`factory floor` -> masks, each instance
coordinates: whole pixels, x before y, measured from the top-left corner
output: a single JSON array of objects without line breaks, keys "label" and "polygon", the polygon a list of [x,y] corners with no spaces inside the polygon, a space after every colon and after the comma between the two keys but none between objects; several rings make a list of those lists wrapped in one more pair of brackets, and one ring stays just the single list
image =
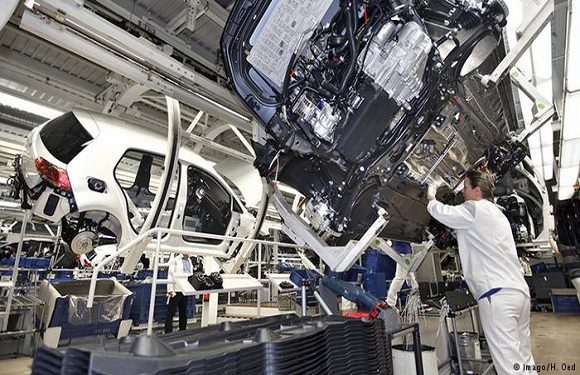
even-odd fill
[{"label": "factory floor", "polygon": [[562,363],[571,364],[576,364],[575,371],[560,371],[561,373],[576,374],[580,373],[580,314],[560,314],[537,312],[532,312],[531,319],[532,349],[536,364],[546,364],[555,363],[559,369]]},{"label": "factory floor", "polygon": [[[531,321],[532,346],[536,364],[543,365],[556,364],[557,370],[553,373],[571,374],[580,373],[580,350],[580,314],[561,314],[537,312],[532,312]],[[31,358],[23,357],[21,358],[0,360],[0,375],[30,374]],[[426,327],[421,333],[423,343],[434,344],[435,330]],[[575,369],[561,370],[561,364],[576,365]],[[466,319],[462,322],[458,322],[458,330],[467,329],[461,327],[470,324]]]}]

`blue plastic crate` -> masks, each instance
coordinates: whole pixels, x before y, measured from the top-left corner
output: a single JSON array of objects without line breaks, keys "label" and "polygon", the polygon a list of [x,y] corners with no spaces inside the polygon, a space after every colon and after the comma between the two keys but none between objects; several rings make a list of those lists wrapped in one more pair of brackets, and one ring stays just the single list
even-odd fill
[{"label": "blue plastic crate", "polygon": [[[135,279],[139,280],[143,280],[147,278],[148,277],[153,277],[153,270],[138,270]],[[167,279],[168,275],[168,270],[164,269],[162,270],[158,270],[158,279]]]},{"label": "blue plastic crate", "polygon": [[348,275],[346,271],[344,272],[339,272],[331,271],[329,267],[326,265],[324,269],[324,275],[335,278],[341,280],[346,280]]},{"label": "blue plastic crate", "polygon": [[383,299],[387,295],[386,278],[384,273],[369,272],[365,274],[364,279],[364,289],[374,296],[378,298]]},{"label": "blue plastic crate", "polygon": [[0,260],[0,265],[7,266],[14,266],[15,262],[15,257],[7,257],[9,258],[4,258]]},{"label": "blue plastic crate", "polygon": [[[110,334],[117,334],[121,321],[129,318],[130,313],[134,296],[131,294],[124,296],[119,295],[119,300],[123,300],[121,315],[118,319],[111,321],[102,321],[101,318],[108,307],[107,302],[103,303],[99,302],[97,295],[92,309],[83,310],[80,321],[84,321],[86,318],[86,323],[70,319],[69,310],[71,307],[71,295],[67,294],[65,289],[55,289],[60,293],[66,293],[61,296],[56,298],[50,320],[47,327],[62,327],[60,339],[67,339],[86,336]],[[64,281],[55,283],[51,283],[54,288],[82,283],[87,287],[84,291],[76,296],[87,296],[89,284],[87,280],[79,280],[75,281]],[[109,297],[112,295],[108,293],[104,296]],[[111,282],[109,281],[101,280],[98,282]]]},{"label": "blue plastic crate", "polygon": [[304,270],[301,269],[297,270],[293,270],[290,275],[290,280],[298,286],[302,286],[304,282],[308,283],[312,283],[314,285],[318,285],[318,279],[322,277],[322,275],[316,271],[310,270]]},{"label": "blue plastic crate", "polygon": [[391,258],[382,252],[375,250],[367,250],[363,256],[363,265],[367,270],[371,272],[384,273],[387,280],[394,278],[396,267],[396,262]]},{"label": "blue plastic crate", "polygon": [[74,272],[69,270],[63,270],[53,269],[53,271],[54,277],[52,281],[65,280],[72,280],[74,277]]},{"label": "blue plastic crate", "polygon": [[579,303],[576,289],[571,288],[569,289],[551,289],[551,296],[554,312],[559,313],[580,313],[580,303]]},{"label": "blue plastic crate", "polygon": [[25,268],[32,268],[34,262],[34,258],[22,257],[20,259],[19,266]]},{"label": "blue plastic crate", "polygon": [[26,268],[41,269],[46,269],[49,267],[50,263],[50,259],[44,258],[22,257],[20,261],[20,267]]},{"label": "blue plastic crate", "polygon": [[99,272],[97,277],[100,279],[101,278],[107,279],[110,278],[114,278],[117,280],[124,280],[126,279],[126,275],[124,273],[120,272]]},{"label": "blue plastic crate", "polygon": [[364,276],[368,271],[366,268],[359,265],[355,264],[347,272],[347,277],[345,281],[352,282],[358,282],[364,280]]},{"label": "blue plastic crate", "polygon": [[[133,293],[134,297],[133,303],[130,314],[130,318],[133,320],[134,324],[146,323],[148,321],[150,301],[151,299],[151,284],[127,284],[126,287]],[[166,285],[158,285],[156,289],[154,313],[154,321],[159,322],[165,319],[167,312],[167,304]],[[188,299],[188,305],[187,312],[188,318],[193,318],[195,311],[195,299],[193,296]]]},{"label": "blue plastic crate", "polygon": [[38,269],[48,269],[50,265],[50,259],[46,258],[34,258],[33,267],[33,268]]}]

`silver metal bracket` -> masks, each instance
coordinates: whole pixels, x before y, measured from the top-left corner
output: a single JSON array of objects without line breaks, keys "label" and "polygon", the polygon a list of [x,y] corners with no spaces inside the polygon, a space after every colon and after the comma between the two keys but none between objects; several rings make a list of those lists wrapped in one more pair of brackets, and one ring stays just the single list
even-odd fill
[{"label": "silver metal bracket", "polygon": [[541,7],[538,13],[533,18],[527,26],[522,34],[522,36],[515,45],[490,75],[486,75],[481,78],[481,83],[485,86],[496,85],[501,79],[517,62],[523,54],[530,46],[543,29],[552,19],[554,11],[554,1],[548,0]]},{"label": "silver metal bracket", "polygon": [[195,31],[196,27],[197,14],[199,9],[201,8],[201,1],[199,0],[186,0],[187,11],[186,16],[186,28],[191,31]]},{"label": "silver metal bracket", "polygon": [[521,57],[530,47],[533,42],[554,16],[554,1],[547,0],[527,25],[521,29],[521,37],[513,47],[502,60],[491,74],[482,76],[481,83],[485,86],[497,85],[508,71],[510,75],[510,78],[514,85],[523,91],[534,103],[534,119],[528,127],[515,136],[515,140],[522,142],[549,121],[554,113],[554,105],[541,94],[525,77],[519,69],[515,66]]},{"label": "silver metal bracket", "polygon": [[380,207],[378,211],[379,216],[375,221],[367,230],[359,241],[349,241],[346,246],[330,246],[320,239],[318,235],[295,213],[291,209],[285,201],[280,192],[269,187],[270,192],[273,197],[274,204],[279,214],[283,220],[282,229],[297,245],[310,247],[332,271],[341,272],[347,271],[378,236],[387,224],[389,220],[387,212]]},{"label": "silver metal bracket", "polygon": [[434,245],[432,238],[426,243],[423,249],[419,253],[412,255],[402,255],[390,247],[386,241],[380,238],[376,238],[374,242],[371,246],[371,248],[380,250],[394,260],[408,272],[415,272],[420,266],[425,258],[432,249]]},{"label": "silver metal bracket", "polygon": [[522,72],[516,67],[515,67],[510,70],[510,77],[515,86],[522,90],[534,103],[534,118],[529,126],[527,127],[516,136],[516,141],[523,142],[531,135],[542,127],[547,122],[551,119],[555,111],[554,105],[528,81]]}]

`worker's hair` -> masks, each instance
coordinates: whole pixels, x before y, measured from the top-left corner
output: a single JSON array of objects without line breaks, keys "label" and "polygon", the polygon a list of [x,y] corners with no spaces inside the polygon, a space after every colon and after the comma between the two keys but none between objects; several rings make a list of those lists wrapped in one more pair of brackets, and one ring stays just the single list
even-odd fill
[{"label": "worker's hair", "polygon": [[493,200],[494,185],[494,179],[492,175],[488,173],[482,172],[478,170],[469,170],[466,174],[466,178],[469,178],[472,188],[480,187],[482,193],[482,197],[489,200]]}]

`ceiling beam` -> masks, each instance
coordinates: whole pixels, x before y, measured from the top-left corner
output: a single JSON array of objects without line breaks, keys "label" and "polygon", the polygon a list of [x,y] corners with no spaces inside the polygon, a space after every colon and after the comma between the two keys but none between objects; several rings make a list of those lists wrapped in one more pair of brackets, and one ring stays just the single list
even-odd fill
[{"label": "ceiling beam", "polygon": [[[69,90],[58,86],[55,81],[47,82],[24,74],[16,70],[12,70],[13,66],[9,65],[0,65],[0,77],[9,77],[10,81],[17,83],[26,87],[31,91],[34,90],[37,95],[26,95],[19,91],[4,86],[2,90],[12,95],[28,100],[32,100],[44,105],[50,106],[63,111],[68,111],[75,107],[96,111],[102,111],[102,105],[94,101],[94,97],[88,98],[82,95],[75,95],[74,91]],[[63,102],[48,101],[52,97],[60,99]]]},{"label": "ceiling beam", "polygon": [[10,69],[37,80],[41,82],[46,82],[52,85],[56,85],[68,91],[87,98],[93,97],[102,89],[101,87],[74,76],[67,72],[63,71],[25,55],[11,50],[5,47],[0,46],[0,61],[3,66],[10,66]]},{"label": "ceiling beam", "polygon": [[214,0],[207,0],[207,8],[206,15],[223,29],[224,28],[229,15],[229,12]]},{"label": "ceiling beam", "polygon": [[28,31],[63,47],[74,53],[78,54],[106,68],[116,72],[138,83],[144,84],[154,90],[191,105],[197,109],[209,113],[230,123],[248,132],[252,131],[251,119],[230,109],[207,97],[183,86],[183,82],[170,80],[156,72],[125,57],[120,56],[102,45],[80,36],[75,32],[54,21],[43,18],[30,12],[26,11],[22,18],[21,27]]},{"label": "ceiling beam", "polygon": [[[216,62],[218,57],[214,53],[193,40],[185,42],[174,34],[168,25],[164,25],[163,21],[134,1],[126,0],[92,0],[113,12],[135,24],[154,35],[166,43],[170,45],[202,66],[217,74],[224,75],[223,71]],[[183,21],[185,23],[185,14]]]}]

